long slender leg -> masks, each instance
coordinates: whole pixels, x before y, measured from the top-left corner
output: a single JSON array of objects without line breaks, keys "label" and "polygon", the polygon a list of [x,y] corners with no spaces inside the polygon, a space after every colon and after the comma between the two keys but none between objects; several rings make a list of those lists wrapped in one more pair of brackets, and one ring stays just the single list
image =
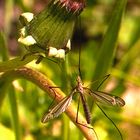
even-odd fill
[{"label": "long slender leg", "polygon": [[109,73],[108,76],[107,74],[98,86],[96,90],[98,91],[98,90],[103,83],[107,80],[110,75]]},{"label": "long slender leg", "polygon": [[79,123],[78,120],[78,115],[80,103],[80,97],[79,95],[78,104],[76,116],[76,123],[90,129],[92,129],[97,139],[98,140],[99,140],[98,136],[96,132],[93,127],[90,127],[85,124]]},{"label": "long slender leg", "polygon": [[53,93],[54,93],[54,97],[51,103],[48,108],[48,111],[54,103],[56,98],[56,94],[54,90],[53,89],[54,88],[61,88],[59,87],[49,87],[51,90],[52,88]]},{"label": "long slender leg", "polygon": [[[96,91],[98,91],[98,90],[102,84],[107,80],[107,78],[110,76],[110,74],[107,75],[106,76],[102,77],[102,79],[100,78],[91,82],[90,84],[83,88],[87,88],[90,87],[90,85],[93,85],[94,83],[99,82],[99,80],[102,80],[102,81],[99,83],[99,85],[97,86]],[[102,79],[103,79],[103,80]]]},{"label": "long slender leg", "polygon": [[123,138],[122,134],[119,129],[111,118],[109,118],[109,117],[100,106],[96,103],[96,104],[99,108],[101,111],[107,118],[114,126],[117,130],[121,138],[121,140],[123,140]]}]

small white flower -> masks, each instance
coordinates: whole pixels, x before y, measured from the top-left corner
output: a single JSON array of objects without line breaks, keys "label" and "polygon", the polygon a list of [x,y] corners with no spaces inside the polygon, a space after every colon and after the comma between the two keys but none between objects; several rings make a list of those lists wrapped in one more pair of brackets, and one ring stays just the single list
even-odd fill
[{"label": "small white flower", "polygon": [[49,47],[49,49],[48,56],[53,57],[55,57],[57,54],[57,49],[53,47]]},{"label": "small white flower", "polygon": [[28,24],[34,17],[34,14],[29,12],[27,12],[20,15],[20,21],[23,26]]},{"label": "small white flower", "polygon": [[68,50],[71,50],[71,43],[70,38],[67,43],[66,48],[68,48]]},{"label": "small white flower", "polygon": [[19,42],[25,45],[26,46],[30,46],[36,44],[36,42],[34,38],[30,35],[28,36],[24,38],[25,37],[21,37],[18,39],[18,43]]},{"label": "small white flower", "polygon": [[65,50],[64,49],[60,49],[57,51],[57,55],[54,57],[58,58],[65,59]]},{"label": "small white flower", "polygon": [[62,49],[57,50],[57,49],[53,47],[49,47],[48,57],[49,55],[49,57],[53,57],[63,59],[65,59],[65,51],[66,50]]}]

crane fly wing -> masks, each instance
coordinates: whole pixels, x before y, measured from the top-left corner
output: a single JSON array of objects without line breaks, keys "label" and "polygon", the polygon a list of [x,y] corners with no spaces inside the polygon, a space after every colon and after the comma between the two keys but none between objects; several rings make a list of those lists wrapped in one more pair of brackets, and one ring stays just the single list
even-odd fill
[{"label": "crane fly wing", "polygon": [[91,91],[91,89],[89,94],[93,97],[95,101],[102,103],[104,105],[116,106],[121,107],[125,105],[125,101],[121,98],[117,96],[108,94],[108,93],[100,91]]},{"label": "crane fly wing", "polygon": [[45,113],[43,117],[41,122],[44,123],[45,123],[51,119],[52,119],[59,116],[62,112],[63,113],[70,104],[72,99],[72,96],[68,96],[64,98],[59,102],[59,103],[50,109],[49,110],[47,113]]},{"label": "crane fly wing", "polygon": [[44,123],[45,123],[50,120],[54,118],[59,116],[59,115],[65,111],[70,104],[71,103],[74,91],[70,94],[70,95],[65,97],[57,104],[50,109],[49,110],[47,113],[46,112],[42,118],[41,122]]}]

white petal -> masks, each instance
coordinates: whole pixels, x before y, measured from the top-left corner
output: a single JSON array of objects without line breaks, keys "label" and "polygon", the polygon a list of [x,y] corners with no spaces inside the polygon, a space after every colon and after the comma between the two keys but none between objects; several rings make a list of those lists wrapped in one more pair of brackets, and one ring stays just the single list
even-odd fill
[{"label": "white petal", "polygon": [[54,57],[58,58],[65,59],[65,50],[64,49],[60,49],[57,51],[57,55]]},{"label": "white petal", "polygon": [[68,48],[68,50],[71,50],[71,43],[70,38],[67,43],[66,48]]},{"label": "white petal", "polygon": [[20,15],[23,17],[26,21],[27,19],[27,22],[29,22],[33,19],[34,15],[33,13],[27,12]]},{"label": "white petal", "polygon": [[19,42],[27,46],[30,46],[36,44],[36,42],[34,38],[30,35],[26,37],[25,38],[21,37],[18,39],[18,43]]},{"label": "white petal", "polygon": [[49,49],[48,56],[53,57],[55,57],[57,54],[57,49],[53,47],[49,47]]}]

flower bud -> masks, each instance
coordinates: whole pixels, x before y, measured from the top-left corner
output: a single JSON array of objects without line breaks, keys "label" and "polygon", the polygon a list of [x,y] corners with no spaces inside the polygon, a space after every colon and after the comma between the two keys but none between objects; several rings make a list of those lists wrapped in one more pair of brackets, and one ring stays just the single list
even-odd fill
[{"label": "flower bud", "polygon": [[[77,18],[84,8],[85,6],[85,1],[83,0],[51,0],[51,1],[45,9],[37,15],[35,17],[33,14],[29,13],[22,14],[21,18],[20,19],[22,23],[25,27],[21,30],[21,36],[18,41],[23,44],[27,46],[31,46],[34,47],[33,44],[35,44],[40,48],[41,52],[41,54],[44,50],[44,54],[48,54],[48,56],[52,56],[58,58],[65,58],[65,53],[66,53],[71,49],[71,45],[70,40],[72,37],[75,22]],[[28,42],[31,41],[30,43]]]}]

